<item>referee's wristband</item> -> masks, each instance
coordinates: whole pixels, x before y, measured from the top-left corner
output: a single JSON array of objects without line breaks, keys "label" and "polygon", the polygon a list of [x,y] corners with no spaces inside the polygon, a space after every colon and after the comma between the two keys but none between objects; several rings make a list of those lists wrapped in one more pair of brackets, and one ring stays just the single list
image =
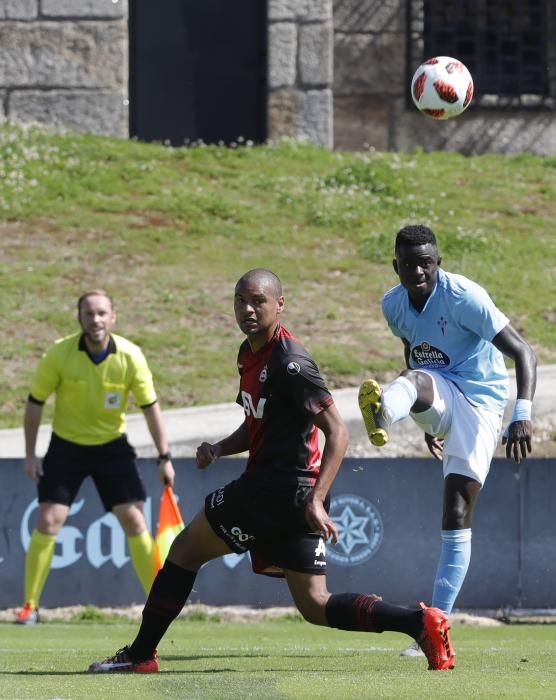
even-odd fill
[{"label": "referee's wristband", "polygon": [[511,423],[518,421],[531,421],[532,404],[532,400],[522,399],[517,399],[515,403],[513,413],[511,419]]},{"label": "referee's wristband", "polygon": [[173,458],[172,457],[171,452],[167,451],[167,452],[159,454],[156,461],[159,466],[162,462],[169,461]]}]

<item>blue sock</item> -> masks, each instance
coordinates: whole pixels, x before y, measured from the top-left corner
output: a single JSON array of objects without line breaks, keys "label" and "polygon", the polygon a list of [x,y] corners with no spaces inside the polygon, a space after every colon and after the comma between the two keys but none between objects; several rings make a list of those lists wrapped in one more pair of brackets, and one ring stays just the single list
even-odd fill
[{"label": "blue sock", "polygon": [[441,530],[442,547],[434,584],[432,606],[440,609],[448,615],[451,611],[457,596],[463,584],[469,564],[471,555],[471,538],[472,532],[470,528],[458,530]]}]

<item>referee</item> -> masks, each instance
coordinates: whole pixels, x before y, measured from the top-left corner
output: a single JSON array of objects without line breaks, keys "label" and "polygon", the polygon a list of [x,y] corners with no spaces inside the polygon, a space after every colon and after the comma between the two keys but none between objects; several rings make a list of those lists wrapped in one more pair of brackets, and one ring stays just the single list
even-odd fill
[{"label": "referee", "polygon": [[[130,391],[143,411],[151,435],[158,452],[159,477],[162,483],[173,485],[175,476],[162,417],[148,363],[139,347],[122,337],[111,333],[116,317],[112,300],[105,291],[94,290],[84,293],[78,300],[78,320],[82,331],[56,341],[41,359],[36,370],[24,413],[25,472],[38,486],[39,516],[26,556],[25,573],[25,603],[14,619],[17,624],[32,625],[39,621],[39,600],[50,569],[57,534],[64,524],[71,506],[85,477],[92,477],[106,511],[112,511],[119,521],[127,537],[132,564],[147,595],[153,581],[153,539],[147,528],[144,514],[145,488],[137,468],[134,451],[125,434],[125,414]],[[56,394],[51,441],[43,461],[36,457],[36,442],[44,404],[51,394]]]}]

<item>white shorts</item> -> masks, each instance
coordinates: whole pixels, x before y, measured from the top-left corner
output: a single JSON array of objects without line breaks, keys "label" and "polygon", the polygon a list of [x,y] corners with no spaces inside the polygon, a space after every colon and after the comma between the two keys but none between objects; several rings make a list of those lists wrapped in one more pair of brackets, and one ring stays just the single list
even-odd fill
[{"label": "white shorts", "polygon": [[448,474],[461,474],[477,481],[483,485],[489,470],[491,461],[497,446],[502,427],[503,414],[494,412],[479,406],[472,405],[454,383],[442,377],[440,373],[418,369],[431,377],[434,388],[434,401],[432,407],[424,412],[410,414],[413,420],[427,433],[444,440],[443,453],[443,473],[445,478]]}]

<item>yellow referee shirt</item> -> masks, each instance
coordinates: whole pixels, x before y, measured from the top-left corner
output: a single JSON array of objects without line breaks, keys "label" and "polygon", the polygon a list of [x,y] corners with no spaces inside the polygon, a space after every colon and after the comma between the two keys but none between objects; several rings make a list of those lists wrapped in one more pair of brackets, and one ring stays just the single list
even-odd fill
[{"label": "yellow referee shirt", "polygon": [[55,392],[55,406],[53,422],[53,431],[62,438],[81,445],[95,445],[107,443],[119,437],[126,429],[125,417],[128,395],[131,390],[138,405],[144,407],[153,404],[157,399],[151,373],[144,355],[138,346],[118,335],[111,334],[108,349],[108,354],[102,362],[95,364],[88,355],[83,336],[80,332],[56,341],[41,359],[32,382],[30,396],[38,402],[44,403],[51,394]]}]

